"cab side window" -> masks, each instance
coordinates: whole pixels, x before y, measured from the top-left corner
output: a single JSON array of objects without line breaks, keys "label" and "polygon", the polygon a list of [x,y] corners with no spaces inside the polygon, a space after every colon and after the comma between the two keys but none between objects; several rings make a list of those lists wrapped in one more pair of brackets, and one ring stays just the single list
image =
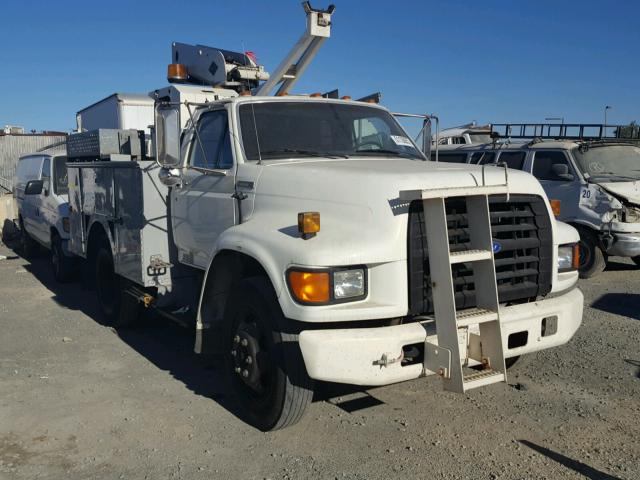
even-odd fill
[{"label": "cab side window", "polygon": [[498,162],[502,163],[502,162],[506,163],[508,168],[520,170],[523,168],[524,163],[526,155],[526,152],[522,151],[517,152],[502,152],[498,158]]},{"label": "cab side window", "polygon": [[561,181],[565,181],[569,180],[566,175],[570,174],[572,170],[564,153],[560,151],[539,151],[535,153],[532,173],[538,180]]},{"label": "cab side window", "polygon": [[495,153],[491,152],[477,152],[472,155],[471,163],[476,164],[487,164],[494,163],[495,159]]},{"label": "cab side window", "polygon": [[231,150],[230,139],[227,114],[226,110],[219,110],[203,114],[197,126],[198,135],[194,135],[192,142],[189,164],[194,167],[209,169],[228,169],[232,167],[233,161]]},{"label": "cab side window", "polygon": [[[457,163],[466,163],[467,159],[467,153],[438,153],[438,162]],[[436,161],[436,155],[434,151],[431,155],[431,160]]]}]

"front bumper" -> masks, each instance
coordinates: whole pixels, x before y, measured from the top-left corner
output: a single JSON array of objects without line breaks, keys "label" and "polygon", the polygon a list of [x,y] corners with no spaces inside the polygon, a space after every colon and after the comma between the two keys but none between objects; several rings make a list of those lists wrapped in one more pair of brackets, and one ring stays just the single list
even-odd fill
[{"label": "front bumper", "polygon": [[[426,342],[437,343],[437,337],[426,324],[416,322],[391,327],[314,330],[301,331],[299,341],[306,368],[310,377],[317,380],[360,385],[385,385],[416,378],[433,372],[423,370],[422,364],[402,365],[398,362],[382,366],[376,363],[384,354],[389,358],[399,358],[403,346]],[[555,297],[525,304],[504,307],[500,310],[505,356],[512,357],[565,344],[575,333],[582,322],[583,294],[578,288]],[[553,334],[542,337],[542,319],[557,316],[557,331]],[[527,341],[525,345],[508,349],[509,335],[527,331]],[[461,351],[466,352],[466,346],[462,345]]]},{"label": "front bumper", "polygon": [[614,256],[633,257],[640,255],[640,233],[611,233],[614,237],[614,241],[611,247],[607,250],[607,254]]}]

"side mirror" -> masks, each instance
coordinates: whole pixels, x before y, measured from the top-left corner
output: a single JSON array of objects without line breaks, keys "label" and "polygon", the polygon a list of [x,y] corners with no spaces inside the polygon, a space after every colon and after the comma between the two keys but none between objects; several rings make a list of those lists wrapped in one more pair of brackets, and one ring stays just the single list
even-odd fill
[{"label": "side mirror", "polygon": [[38,195],[42,193],[44,183],[43,180],[30,180],[32,181],[28,181],[25,187],[25,192],[24,190],[25,195]]},{"label": "side mirror", "polygon": [[180,170],[173,168],[162,167],[158,175],[160,182],[168,187],[180,186],[181,182]]},{"label": "side mirror", "polygon": [[181,130],[180,113],[180,105],[171,105],[161,104],[156,106],[155,136],[156,158],[159,164],[166,167],[173,167],[179,165],[180,161],[180,134]]},{"label": "side mirror", "polygon": [[551,168],[554,175],[558,178],[562,180],[570,181],[574,179],[573,174],[569,173],[568,165],[564,164],[553,164]]},{"label": "side mirror", "polygon": [[422,147],[423,153],[427,159],[431,159],[431,142],[432,138],[431,127],[431,118],[425,118],[423,126],[423,143]]}]

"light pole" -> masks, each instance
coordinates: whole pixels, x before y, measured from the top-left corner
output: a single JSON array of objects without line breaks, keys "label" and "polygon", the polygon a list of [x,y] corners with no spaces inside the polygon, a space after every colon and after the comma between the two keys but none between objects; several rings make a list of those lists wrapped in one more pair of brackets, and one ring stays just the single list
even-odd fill
[{"label": "light pole", "polygon": [[603,136],[606,136],[607,120],[607,111],[610,109],[612,109],[612,106],[606,105],[604,108],[604,127]]}]

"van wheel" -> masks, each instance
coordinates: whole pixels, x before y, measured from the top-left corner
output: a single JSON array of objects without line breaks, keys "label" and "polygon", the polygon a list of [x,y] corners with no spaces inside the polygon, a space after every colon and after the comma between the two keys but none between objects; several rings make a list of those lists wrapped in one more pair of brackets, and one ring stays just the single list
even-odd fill
[{"label": "van wheel", "polygon": [[35,240],[28,234],[22,221],[20,218],[20,248],[22,253],[25,258],[30,258],[36,255],[39,249],[39,246]]},{"label": "van wheel", "polygon": [[294,424],[301,419],[313,396],[313,382],[307,375],[298,342],[298,335],[291,328],[291,322],[284,317],[272,287],[268,280],[262,277],[255,277],[242,280],[235,285],[227,302],[224,315],[224,340],[225,344],[224,359],[225,377],[240,409],[240,415],[249,423],[263,431],[277,430]]},{"label": "van wheel", "polygon": [[74,273],[75,265],[74,259],[65,255],[63,250],[61,238],[56,234],[52,236],[51,245],[51,259],[54,276],[57,281],[61,283],[69,282],[72,278]]},{"label": "van wheel", "polygon": [[598,240],[595,234],[585,228],[579,227],[580,241],[579,240],[580,250],[579,276],[584,279],[592,277],[602,272],[606,266],[606,261],[605,256],[601,248],[600,248]]},{"label": "van wheel", "polygon": [[636,265],[640,266],[640,255],[638,256],[631,257],[631,258]]},{"label": "van wheel", "polygon": [[125,279],[115,273],[112,253],[108,246],[104,245],[99,248],[96,257],[96,262],[95,269],[96,277],[95,281],[98,304],[103,318],[106,324],[113,327],[122,327],[131,326],[137,322],[141,313],[139,301],[126,292],[127,283]]}]

